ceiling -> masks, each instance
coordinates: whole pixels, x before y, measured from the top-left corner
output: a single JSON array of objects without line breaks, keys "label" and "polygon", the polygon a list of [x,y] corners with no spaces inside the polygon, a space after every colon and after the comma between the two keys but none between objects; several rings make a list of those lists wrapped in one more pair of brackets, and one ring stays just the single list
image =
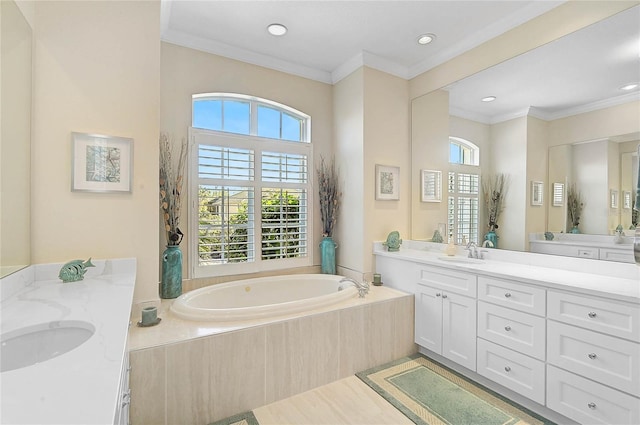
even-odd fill
[{"label": "ceiling", "polygon": [[[217,1],[162,0],[162,37],[164,41],[333,84],[364,64],[408,80],[563,3],[565,1],[397,1],[347,1],[341,0],[307,1],[303,0]],[[540,114],[557,114],[577,105],[619,95],[604,85],[614,71],[620,79],[640,80],[640,6],[617,22],[603,27],[590,37],[590,47],[583,49],[578,36],[572,41],[555,42],[450,86],[452,108],[469,117],[490,123],[533,105]],[[620,48],[610,49],[632,39],[636,54],[632,61],[622,59]],[[265,28],[272,23],[280,23],[288,27],[288,33],[280,37],[271,36]],[[416,38],[423,33],[434,33],[438,38],[431,44],[419,45]],[[496,95],[498,100],[489,104],[478,103],[475,98]],[[509,84],[498,87],[496,81]],[[543,50],[561,43],[547,52]]]}]

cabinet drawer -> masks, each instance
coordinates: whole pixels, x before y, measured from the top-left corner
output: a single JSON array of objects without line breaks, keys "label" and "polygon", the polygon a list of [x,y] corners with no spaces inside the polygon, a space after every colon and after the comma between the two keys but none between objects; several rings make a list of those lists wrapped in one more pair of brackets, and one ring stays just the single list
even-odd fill
[{"label": "cabinet drawer", "polygon": [[478,299],[540,316],[545,316],[546,312],[546,293],[545,289],[525,285],[510,281],[499,279],[480,276],[478,279]]},{"label": "cabinet drawer", "polygon": [[640,343],[640,306],[612,300],[603,300],[587,296],[551,291],[547,291],[547,316],[555,320],[611,335],[628,339]]},{"label": "cabinet drawer", "polygon": [[544,406],[545,398],[545,363],[540,361],[479,338],[478,340],[477,369],[478,373]]},{"label": "cabinet drawer", "polygon": [[547,358],[550,363],[599,382],[632,394],[640,394],[640,344],[605,335],[568,325],[551,321],[547,323],[548,347]]},{"label": "cabinet drawer", "polygon": [[476,275],[472,274],[455,271],[437,267],[422,267],[420,271],[419,283],[437,287],[455,293],[475,298],[477,294],[477,280]]},{"label": "cabinet drawer", "polygon": [[605,425],[618,424],[636,425],[640,423],[640,399],[631,396],[550,365],[547,365],[547,407],[583,424],[601,424]]},{"label": "cabinet drawer", "polygon": [[599,259],[601,260],[621,262],[625,262],[634,263],[634,252],[632,246],[627,249],[622,249],[600,248],[599,251]]},{"label": "cabinet drawer", "polygon": [[583,248],[574,248],[576,253],[576,256],[582,258],[594,259],[598,259],[599,257],[599,249],[597,248],[587,248],[581,247]]},{"label": "cabinet drawer", "polygon": [[534,357],[541,360],[545,359],[546,324],[544,318],[539,317],[490,304],[480,301],[478,305],[478,336],[506,347]]}]

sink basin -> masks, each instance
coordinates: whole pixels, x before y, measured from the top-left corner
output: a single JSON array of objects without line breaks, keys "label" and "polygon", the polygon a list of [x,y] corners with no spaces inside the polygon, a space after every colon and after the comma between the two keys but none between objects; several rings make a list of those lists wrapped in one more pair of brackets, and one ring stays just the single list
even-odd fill
[{"label": "sink basin", "polygon": [[455,256],[444,256],[442,257],[438,257],[438,261],[439,260],[451,263],[462,264],[484,264],[485,262],[484,260],[472,258]]},{"label": "sink basin", "polygon": [[22,368],[44,362],[64,354],[78,347],[88,340],[95,332],[95,327],[90,323],[82,321],[54,321],[22,328],[2,334],[0,338],[0,372],[4,372]]}]

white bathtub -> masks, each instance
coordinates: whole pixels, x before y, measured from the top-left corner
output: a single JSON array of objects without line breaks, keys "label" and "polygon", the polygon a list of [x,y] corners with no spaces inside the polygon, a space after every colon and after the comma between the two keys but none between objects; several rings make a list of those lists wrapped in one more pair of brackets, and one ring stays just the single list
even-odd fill
[{"label": "white bathtub", "polygon": [[348,282],[339,283],[343,276],[316,274],[300,274],[296,275],[277,276],[240,280],[206,287],[191,291],[180,296],[171,304],[171,311],[179,317],[187,320],[218,321],[245,320],[290,314],[335,304],[355,296],[359,293],[352,283]]}]

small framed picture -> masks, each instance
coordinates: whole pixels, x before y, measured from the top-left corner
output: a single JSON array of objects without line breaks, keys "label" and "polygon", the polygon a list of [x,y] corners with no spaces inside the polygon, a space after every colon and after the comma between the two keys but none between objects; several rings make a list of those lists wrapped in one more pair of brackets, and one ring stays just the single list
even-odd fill
[{"label": "small framed picture", "polygon": [[623,191],[623,208],[626,209],[631,209],[632,207],[632,203],[631,192],[629,191]]},{"label": "small framed picture", "polygon": [[72,137],[72,172],[71,187],[72,191],[105,192],[131,192],[133,162],[132,157],[132,148],[133,140],[129,138],[116,137],[103,135],[79,133],[73,132]]},{"label": "small framed picture", "polygon": [[441,184],[441,171],[429,170],[421,170],[421,202],[441,202],[442,197]]},{"label": "small framed picture", "polygon": [[559,207],[564,205],[564,183],[560,183],[556,182],[557,183],[553,183],[552,204],[555,207]]},{"label": "small framed picture", "polygon": [[543,182],[539,181],[531,181],[531,206],[543,206]]},{"label": "small framed picture", "polygon": [[375,165],[376,193],[375,200],[399,200],[399,187],[400,183],[399,176],[400,171],[399,167],[380,165]]},{"label": "small framed picture", "polygon": [[613,209],[617,209],[618,207],[618,191],[616,190],[610,190],[610,207]]}]

